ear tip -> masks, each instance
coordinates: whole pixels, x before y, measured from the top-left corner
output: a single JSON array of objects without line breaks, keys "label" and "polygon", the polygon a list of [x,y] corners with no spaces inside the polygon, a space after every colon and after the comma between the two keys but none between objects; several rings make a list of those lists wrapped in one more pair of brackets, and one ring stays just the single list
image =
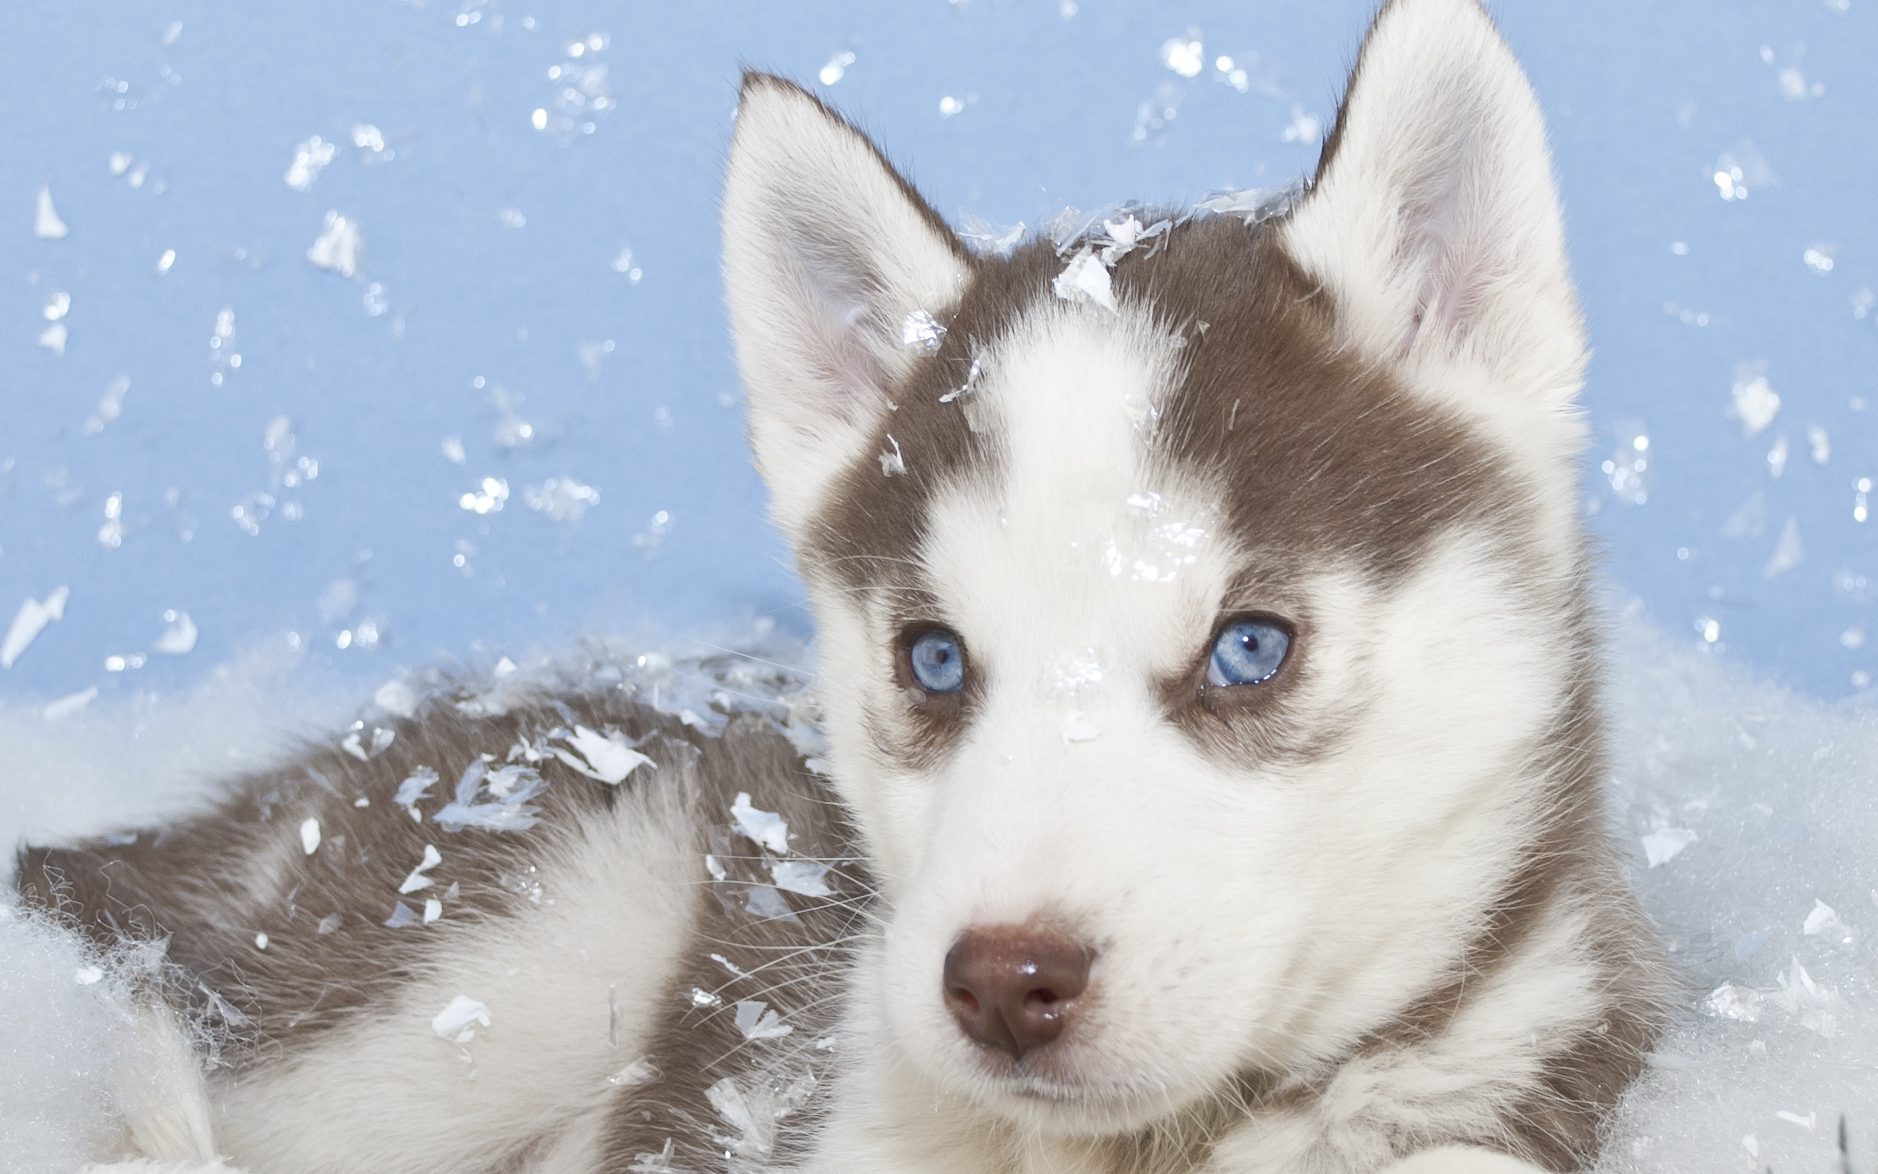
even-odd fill
[{"label": "ear tip", "polygon": [[801,92],[801,86],[777,74],[764,70],[752,68],[744,68],[741,73],[740,82],[740,95],[746,98],[754,94],[768,90]]},{"label": "ear tip", "polygon": [[1505,50],[1506,44],[1497,23],[1483,0],[1385,0],[1373,23],[1372,37],[1385,29],[1400,28],[1424,31],[1451,44],[1458,33],[1466,39],[1465,43],[1478,46],[1474,38],[1481,36]]}]

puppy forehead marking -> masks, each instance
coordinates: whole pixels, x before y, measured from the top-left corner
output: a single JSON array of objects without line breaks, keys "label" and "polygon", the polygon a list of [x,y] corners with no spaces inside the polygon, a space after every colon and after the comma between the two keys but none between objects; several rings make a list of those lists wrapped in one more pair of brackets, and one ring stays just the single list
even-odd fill
[{"label": "puppy forehead marking", "polygon": [[1123,644],[1153,662],[1185,658],[1223,585],[1230,560],[1214,547],[1223,513],[1211,492],[1153,456],[1159,413],[1179,378],[1179,344],[1143,306],[1116,311],[1062,302],[1052,296],[1041,300],[980,353],[977,417],[994,429],[1000,458],[996,476],[957,482],[931,501],[919,559],[968,637],[993,635],[1001,652],[1024,651],[1043,669],[1088,646]]}]

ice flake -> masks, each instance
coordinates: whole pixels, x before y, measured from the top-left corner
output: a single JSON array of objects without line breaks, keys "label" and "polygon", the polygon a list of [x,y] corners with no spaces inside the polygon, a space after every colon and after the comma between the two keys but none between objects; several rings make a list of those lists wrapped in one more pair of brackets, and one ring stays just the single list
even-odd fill
[{"label": "ice flake", "polygon": [[1815,897],[1815,905],[1803,921],[1803,933],[1809,936],[1824,936],[1843,945],[1852,942],[1852,934],[1835,909]]},{"label": "ice flake", "polygon": [[511,832],[524,831],[538,824],[540,811],[530,802],[546,789],[547,783],[532,767],[519,764],[507,764],[490,769],[487,760],[479,758],[467,767],[456,785],[453,800],[430,817],[448,832],[459,832],[468,826],[489,831]]},{"label": "ice flake", "polygon": [[1730,982],[1715,988],[1704,1000],[1704,1009],[1711,1016],[1749,1023],[1758,1022],[1761,1016],[1762,995],[1759,991]]},{"label": "ice flake", "polygon": [[1817,465],[1824,465],[1829,462],[1831,455],[1831,439],[1827,429],[1815,425],[1809,425],[1806,430],[1808,441],[1810,458]]},{"label": "ice flake", "polygon": [[36,338],[37,345],[52,352],[55,356],[64,357],[69,336],[69,328],[64,321],[54,321],[44,328]]},{"label": "ice flake", "polygon": [[568,523],[579,521],[589,508],[600,503],[600,493],[596,488],[569,477],[549,477],[539,485],[523,488],[523,499],[528,508],[543,515],[553,522]]},{"label": "ice flake", "polygon": [[1803,1116],[1797,1113],[1787,1110],[1776,1110],[1774,1116],[1782,1121],[1813,1133],[1817,1127],[1817,1113],[1810,1111]]},{"label": "ice flake", "polygon": [[437,897],[429,897],[425,899],[422,917],[422,924],[428,925],[434,923],[442,916],[442,903]]},{"label": "ice flake", "polygon": [[735,1023],[744,1039],[751,1042],[781,1039],[793,1034],[793,1026],[783,1022],[779,1013],[761,1001],[739,1001],[735,1006]]},{"label": "ice flake", "polygon": [[335,209],[325,212],[322,231],[307,252],[307,258],[316,267],[349,278],[357,276],[364,245],[357,221],[339,214]]},{"label": "ice flake", "polygon": [[1293,104],[1289,122],[1280,135],[1282,141],[1288,143],[1315,144],[1322,135],[1322,120],[1298,106]]},{"label": "ice flake", "polygon": [[259,950],[267,950],[271,940],[269,935],[264,932],[257,932],[254,938],[255,947]]},{"label": "ice flake", "polygon": [[166,626],[153,645],[153,652],[168,655],[186,655],[195,648],[198,640],[198,629],[188,614],[177,609],[167,609],[161,615]]},{"label": "ice flake", "polygon": [[463,510],[480,515],[485,515],[501,511],[509,498],[509,488],[506,480],[491,476],[484,476],[476,489],[463,493],[457,502]]},{"label": "ice flake", "polygon": [[440,442],[440,451],[444,458],[453,464],[462,465],[467,461],[467,455],[461,437],[453,435],[444,437]]},{"label": "ice flake", "polygon": [[1699,839],[1694,830],[1666,827],[1653,831],[1642,837],[1641,842],[1646,854],[1648,868],[1655,868],[1672,860],[1690,845]]},{"label": "ice flake", "polygon": [[34,234],[36,238],[44,240],[61,240],[68,236],[69,229],[57,212],[48,185],[41,185],[37,191],[34,227]]},{"label": "ice flake", "polygon": [[95,685],[47,703],[41,710],[41,720],[49,722],[56,721],[82,710],[97,698],[99,691]]},{"label": "ice flake", "polygon": [[115,492],[107,496],[103,505],[103,521],[97,533],[99,545],[107,549],[116,549],[122,545],[125,529],[122,517],[123,496],[121,492]]},{"label": "ice flake", "polygon": [[1616,499],[1624,504],[1636,506],[1647,503],[1651,486],[1650,436],[1642,422],[1627,421],[1620,424],[1618,444],[1612,456],[1604,461],[1600,467]]},{"label": "ice flake", "polygon": [[824,898],[834,895],[825,880],[830,868],[825,864],[804,860],[785,860],[770,863],[770,871],[775,885],[780,889],[810,898]]},{"label": "ice flake", "polygon": [[369,164],[387,162],[395,158],[395,151],[387,146],[387,142],[381,129],[373,124],[363,123],[355,123],[351,130],[351,140],[362,162]]},{"label": "ice flake", "polygon": [[942,404],[949,404],[974,391],[983,376],[983,367],[978,357],[972,357],[964,381],[957,387],[941,395],[938,402]]},{"label": "ice flake", "polygon": [[58,321],[66,317],[70,310],[71,300],[69,293],[62,291],[55,291],[48,298],[46,303],[42,309],[42,317],[48,321]]},{"label": "ice flake", "polygon": [[753,808],[749,792],[738,792],[730,809],[730,815],[737,831],[762,847],[778,855],[789,854],[787,822],[776,813]]},{"label": "ice flake", "polygon": [[432,887],[435,882],[426,873],[441,863],[441,854],[433,844],[426,844],[421,860],[399,886],[398,890],[399,894],[408,894]]},{"label": "ice flake", "polygon": [[1771,478],[1778,479],[1783,476],[1790,456],[1790,440],[1783,434],[1777,438],[1767,454],[1766,458]]},{"label": "ice flake", "polygon": [[304,855],[310,856],[319,848],[321,841],[321,826],[318,819],[309,817],[300,824],[299,831],[299,838]]},{"label": "ice flake", "polygon": [[1826,1038],[1833,1038],[1837,1033],[1837,1009],[1839,1000],[1835,991],[1819,986],[1797,957],[1790,957],[1789,969],[1780,979],[1780,988],[1766,997],[1794,1017],[1801,1026]]},{"label": "ice flake", "polygon": [[758,1121],[749,1102],[732,1077],[725,1077],[706,1090],[707,1099],[723,1121],[734,1130],[734,1135],[718,1138],[737,1155],[747,1157],[767,1157],[773,1148],[773,1121]]},{"label": "ice flake", "polygon": [[368,761],[382,753],[395,741],[395,730],[373,726],[367,742],[362,723],[354,723],[354,728],[341,743],[341,748],[360,761]]},{"label": "ice flake", "polygon": [[1805,559],[1805,552],[1796,517],[1789,516],[1783,526],[1774,550],[1762,571],[1762,579],[1771,580],[1797,567]]},{"label": "ice flake", "polygon": [[95,412],[85,422],[83,429],[86,435],[97,435],[121,416],[125,397],[131,385],[131,380],[126,376],[120,376],[114,379],[98,402]]},{"label": "ice flake", "polygon": [[93,965],[87,965],[77,968],[74,977],[76,984],[83,986],[94,985],[102,981],[104,974],[100,967]]},{"label": "ice flake", "polygon": [[723,1005],[722,997],[698,987],[693,987],[689,993],[688,1000],[691,1007],[695,1009],[715,1008]]},{"label": "ice flake", "polygon": [[329,935],[337,931],[343,921],[342,915],[336,911],[326,915],[320,919],[316,926],[316,932],[321,935]]},{"label": "ice flake", "polygon": [[608,1084],[618,1087],[636,1087],[649,1084],[661,1074],[648,1057],[640,1057],[607,1077]]},{"label": "ice flake", "polygon": [[640,766],[652,765],[652,760],[636,750],[634,741],[617,731],[601,733],[577,724],[572,734],[567,736],[568,749],[554,748],[553,752],[559,760],[588,777],[610,785],[617,785]]},{"label": "ice flake", "polygon": [[1759,435],[1773,422],[1781,406],[1781,397],[1770,385],[1764,372],[1751,365],[1745,365],[1737,370],[1732,390],[1734,413],[1742,422],[1745,436]]},{"label": "ice flake", "polygon": [[405,902],[397,901],[390,916],[382,923],[385,927],[395,929],[418,923],[418,916]]},{"label": "ice flake", "polygon": [[336,157],[337,145],[324,139],[317,134],[297,145],[291,163],[284,176],[285,183],[294,190],[303,192],[309,189],[320,173]]},{"label": "ice flake", "polygon": [[939,350],[947,328],[927,310],[919,309],[908,313],[902,321],[901,330],[901,343],[905,347],[931,353]]},{"label": "ice flake", "polygon": [[747,892],[744,910],[760,920],[768,921],[772,920],[793,921],[797,920],[793,911],[779,889],[769,885],[753,885]]},{"label": "ice flake", "polygon": [[217,312],[210,341],[212,368],[210,380],[212,386],[222,386],[228,374],[242,366],[242,356],[236,349],[237,339],[234,310],[225,307]]},{"label": "ice flake", "polygon": [[1023,220],[1008,226],[996,226],[975,218],[968,218],[960,234],[966,240],[998,256],[1008,256],[1024,238],[1028,227]]},{"label": "ice flake", "polygon": [[1162,65],[1182,77],[1190,79],[1198,76],[1205,67],[1205,56],[1204,43],[1198,30],[1190,27],[1184,37],[1170,38],[1160,46],[1159,59]]},{"label": "ice flake", "polygon": [[635,262],[633,250],[628,246],[623,246],[610,265],[613,271],[626,277],[630,284],[638,284],[643,276],[642,268]]},{"label": "ice flake", "polygon": [[416,711],[418,701],[416,693],[405,681],[394,679],[383,683],[373,694],[373,702],[380,708],[400,718],[410,718]]},{"label": "ice flake", "polygon": [[61,619],[70,595],[69,586],[60,586],[39,601],[28,598],[21,604],[0,643],[0,668],[10,668],[17,659],[34,641],[48,625]]},{"label": "ice flake", "polygon": [[198,981],[197,990],[205,996],[214,1014],[225,1024],[231,1027],[244,1027],[251,1024],[249,1017],[236,1008],[217,992]]},{"label": "ice flake", "polygon": [[467,1044],[473,1039],[478,1026],[485,1028],[491,1026],[492,1018],[489,1008],[481,1002],[460,994],[431,1021],[432,1030],[441,1038],[460,1045]]},{"label": "ice flake", "polygon": [[847,71],[856,61],[856,55],[853,51],[844,50],[835,53],[823,64],[818,73],[818,78],[823,86],[832,86],[840,82]]},{"label": "ice flake", "polygon": [[889,433],[887,439],[890,447],[877,455],[883,476],[905,475],[907,468],[899,442]]},{"label": "ice flake", "polygon": [[423,815],[417,811],[417,801],[430,793],[430,788],[438,779],[438,773],[429,766],[419,766],[408,779],[398,783],[398,791],[391,801],[410,813],[412,819],[423,819]]},{"label": "ice flake", "polygon": [[1081,251],[1072,258],[1061,273],[1053,279],[1052,288],[1058,298],[1070,302],[1086,301],[1112,311],[1117,310],[1109,270],[1093,251]]},{"label": "ice flake", "polygon": [[676,1168],[673,1164],[674,1152],[674,1140],[667,1136],[660,1151],[656,1153],[646,1152],[637,1153],[631,1165],[627,1167],[627,1174],[676,1174]]},{"label": "ice flake", "polygon": [[721,882],[725,880],[728,874],[723,865],[714,854],[707,853],[704,858],[705,865],[708,873],[712,876],[713,880]]}]

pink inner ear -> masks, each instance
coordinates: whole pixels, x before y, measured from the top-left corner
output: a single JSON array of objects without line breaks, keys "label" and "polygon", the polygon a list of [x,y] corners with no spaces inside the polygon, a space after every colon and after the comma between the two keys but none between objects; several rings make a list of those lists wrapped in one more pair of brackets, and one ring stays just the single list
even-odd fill
[{"label": "pink inner ear", "polygon": [[884,358],[893,341],[866,295],[870,280],[840,248],[801,242],[786,266],[798,288],[803,309],[803,361],[823,403],[820,407],[845,423],[858,423],[872,416],[886,403],[891,374]]},{"label": "pink inner ear", "polygon": [[1425,332],[1457,343],[1478,323],[1499,269],[1507,263],[1490,255],[1491,228],[1481,223],[1483,215],[1481,144],[1470,137],[1468,119],[1452,118],[1440,136],[1445,149],[1443,157],[1428,170],[1423,188],[1403,194],[1402,243],[1396,262],[1415,266],[1422,279],[1413,314],[1399,346],[1398,357],[1405,356]]}]

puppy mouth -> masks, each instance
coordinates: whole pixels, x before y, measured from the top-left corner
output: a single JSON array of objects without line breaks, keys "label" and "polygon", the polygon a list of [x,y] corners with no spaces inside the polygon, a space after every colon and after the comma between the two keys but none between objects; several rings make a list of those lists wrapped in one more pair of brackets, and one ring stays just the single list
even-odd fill
[{"label": "puppy mouth", "polygon": [[978,1056],[978,1076],[990,1093],[1035,1106],[1055,1106],[1067,1109],[1103,1111],[1114,1110],[1142,1099],[1152,1091],[1136,1080],[1116,1081],[1094,1076],[1072,1056],[1051,1052],[1017,1061],[1001,1055],[986,1053]]}]

